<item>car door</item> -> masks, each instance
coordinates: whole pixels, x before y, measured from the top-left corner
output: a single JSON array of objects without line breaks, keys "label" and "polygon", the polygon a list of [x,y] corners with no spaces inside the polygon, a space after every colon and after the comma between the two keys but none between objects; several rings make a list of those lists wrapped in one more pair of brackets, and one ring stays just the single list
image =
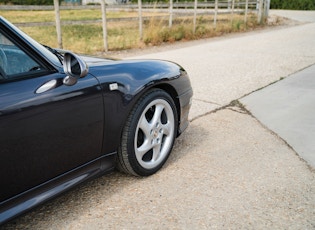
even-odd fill
[{"label": "car door", "polygon": [[1,187],[0,202],[35,187],[97,158],[101,155],[103,132],[103,104],[100,87],[96,78],[89,74],[85,77],[80,79],[74,86],[65,86],[62,81],[66,75],[60,71],[53,71],[45,69],[41,62],[25,49],[16,44],[12,38],[8,38],[0,32],[0,141],[0,183]]}]

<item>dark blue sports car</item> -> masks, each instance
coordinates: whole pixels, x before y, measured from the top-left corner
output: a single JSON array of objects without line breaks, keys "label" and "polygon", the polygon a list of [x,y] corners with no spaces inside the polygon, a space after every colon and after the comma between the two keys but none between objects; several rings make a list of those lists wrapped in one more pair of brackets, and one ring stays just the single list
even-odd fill
[{"label": "dark blue sports car", "polygon": [[122,171],[137,176],[148,176],[158,171],[166,161],[172,149],[175,138],[183,132],[188,124],[188,115],[192,99],[192,90],[189,78],[183,68],[174,63],[158,60],[114,60],[80,56],[65,51],[52,49],[36,42],[0,16],[0,187],[0,225],[18,215],[88,179],[117,168]]}]

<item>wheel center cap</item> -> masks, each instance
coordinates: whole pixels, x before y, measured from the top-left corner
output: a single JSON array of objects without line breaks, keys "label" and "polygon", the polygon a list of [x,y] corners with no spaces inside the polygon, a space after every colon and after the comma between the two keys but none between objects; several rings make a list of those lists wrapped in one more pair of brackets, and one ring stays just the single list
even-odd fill
[{"label": "wheel center cap", "polygon": [[154,138],[157,138],[158,136],[158,130],[154,130],[153,135]]}]

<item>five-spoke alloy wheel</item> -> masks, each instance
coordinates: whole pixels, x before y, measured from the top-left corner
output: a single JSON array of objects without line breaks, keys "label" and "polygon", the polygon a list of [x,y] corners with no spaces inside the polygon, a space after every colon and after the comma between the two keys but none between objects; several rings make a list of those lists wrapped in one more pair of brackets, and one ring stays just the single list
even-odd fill
[{"label": "five-spoke alloy wheel", "polygon": [[123,133],[120,148],[118,152],[118,168],[123,171],[138,176],[147,176],[153,174],[161,168],[167,159],[173,147],[174,141],[176,135],[178,119],[175,105],[171,96],[163,90],[155,89],[150,91],[140,98],[127,120]]}]

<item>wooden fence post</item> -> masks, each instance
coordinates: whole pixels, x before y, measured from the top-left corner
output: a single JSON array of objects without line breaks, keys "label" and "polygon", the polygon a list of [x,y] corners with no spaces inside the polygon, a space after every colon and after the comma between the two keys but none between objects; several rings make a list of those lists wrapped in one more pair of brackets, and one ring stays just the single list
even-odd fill
[{"label": "wooden fence post", "polygon": [[231,22],[233,22],[234,12],[235,4],[235,0],[232,0],[232,4],[231,15]]},{"label": "wooden fence post", "polygon": [[216,29],[217,24],[217,20],[218,6],[218,0],[215,0],[215,8],[214,23],[214,28]]},{"label": "wooden fence post", "polygon": [[248,10],[248,0],[246,0],[245,7],[245,14],[244,18],[245,26],[247,24],[247,20]]},{"label": "wooden fence post", "polygon": [[108,46],[107,33],[107,29],[106,12],[106,5],[105,0],[101,0],[102,16],[102,20],[103,34],[104,48],[105,52],[108,52]]},{"label": "wooden fence post", "polygon": [[195,0],[194,3],[194,11],[193,26],[193,34],[195,34],[196,30],[196,24],[197,10],[198,0]]},{"label": "wooden fence post", "polygon": [[258,15],[258,23],[261,24],[263,20],[264,3],[264,0],[259,0],[259,4]]},{"label": "wooden fence post", "polygon": [[270,4],[270,0],[265,0],[265,10],[264,17],[267,18],[268,18],[269,14]]},{"label": "wooden fence post", "polygon": [[62,49],[63,48],[62,39],[61,26],[60,17],[59,0],[54,0],[55,17],[56,25],[57,38],[58,44],[58,48]]},{"label": "wooden fence post", "polygon": [[170,13],[169,18],[169,28],[173,27],[172,26],[173,14],[173,0],[170,0],[169,11],[169,15]]},{"label": "wooden fence post", "polygon": [[143,34],[142,23],[143,25],[142,16],[142,0],[138,0],[138,9],[139,25],[139,33],[140,41],[144,40],[143,39]]}]

